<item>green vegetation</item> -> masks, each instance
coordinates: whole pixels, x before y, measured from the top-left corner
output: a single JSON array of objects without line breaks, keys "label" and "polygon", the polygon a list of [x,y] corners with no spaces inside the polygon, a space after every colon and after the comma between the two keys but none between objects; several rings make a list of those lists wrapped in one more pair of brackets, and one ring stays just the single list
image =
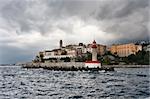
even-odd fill
[{"label": "green vegetation", "polygon": [[149,58],[150,52],[148,51],[141,51],[137,52],[134,56],[134,54],[132,54],[127,57],[120,57],[109,52],[108,51],[105,55],[101,56],[98,56],[102,58],[100,59],[102,63],[102,64],[111,65],[123,64],[130,65],[130,64],[133,65],[131,64],[140,65],[149,65],[150,63]]},{"label": "green vegetation", "polygon": [[135,54],[137,55],[132,54],[127,57],[122,58],[125,63],[128,64],[132,64],[145,65],[149,65],[150,64],[149,61],[149,56],[150,52],[148,51],[140,51]]},{"label": "green vegetation", "polygon": [[92,54],[89,52],[88,52],[84,54],[76,57],[75,61],[78,62],[84,62],[88,60],[91,60],[92,58]]},{"label": "green vegetation", "polygon": [[119,56],[113,54],[109,51],[107,51],[104,55],[100,56],[102,55],[98,55],[98,59],[102,64],[109,65],[114,65],[112,64],[117,65],[119,64]]},{"label": "green vegetation", "polygon": [[70,62],[71,59],[68,57],[62,59],[64,59],[64,62]]}]

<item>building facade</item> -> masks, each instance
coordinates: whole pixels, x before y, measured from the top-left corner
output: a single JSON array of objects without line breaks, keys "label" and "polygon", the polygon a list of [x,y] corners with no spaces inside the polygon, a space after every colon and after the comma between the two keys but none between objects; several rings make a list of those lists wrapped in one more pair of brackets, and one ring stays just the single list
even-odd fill
[{"label": "building facade", "polygon": [[97,46],[98,54],[103,55],[105,54],[106,50],[106,46],[105,45],[97,44]]},{"label": "building facade", "polygon": [[137,54],[135,53],[141,50],[142,50],[142,46],[140,45],[135,45],[134,43],[130,43],[128,44],[124,44],[116,45],[112,45],[110,49],[111,53],[119,56],[122,57],[128,56],[132,54]]},{"label": "building facade", "polygon": [[67,55],[71,55],[76,56],[77,55],[77,51],[74,49],[65,49],[67,53]]},{"label": "building facade", "polygon": [[[96,43],[97,49],[97,54],[102,55],[104,55],[106,51],[106,46],[105,45],[97,44]],[[87,51],[91,53],[92,53],[92,44],[88,44],[86,50]]]}]

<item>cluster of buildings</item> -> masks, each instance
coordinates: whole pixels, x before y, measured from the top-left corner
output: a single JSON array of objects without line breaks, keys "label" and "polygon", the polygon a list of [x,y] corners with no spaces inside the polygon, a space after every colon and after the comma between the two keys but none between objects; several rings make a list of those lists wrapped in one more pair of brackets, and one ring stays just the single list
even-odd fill
[{"label": "cluster of buildings", "polygon": [[[63,43],[63,42],[61,39],[59,43],[59,47],[58,49],[48,50],[47,50],[40,52],[39,53],[34,61],[41,61],[43,59],[49,61],[49,59],[57,59],[57,61],[58,61],[63,58],[69,58],[72,60],[70,61],[75,61],[74,59],[79,56],[79,57],[86,54],[87,52],[92,53],[92,44],[88,44],[86,45],[82,43],[80,43],[77,45],[66,45],[64,48]],[[130,43],[126,44],[115,44],[109,47],[108,47],[105,45],[100,44],[96,44],[97,52],[98,55],[103,55],[107,52],[110,51],[112,54],[117,55],[120,57],[124,57],[128,56],[132,54],[136,54],[137,52],[142,50],[142,45],[138,45],[133,43]]]},{"label": "cluster of buildings", "polygon": [[[81,57],[87,53],[87,52],[92,53],[92,44],[88,44],[86,45],[82,43],[79,43],[77,46],[76,44],[70,45],[66,45],[64,48],[63,43],[63,42],[61,39],[59,42],[59,47],[58,49],[48,50],[47,50],[40,52],[39,53],[34,60],[35,61],[41,61],[43,59],[46,61],[52,61],[50,60],[54,59],[54,62],[56,58],[58,62],[59,60],[60,59],[65,58],[69,58],[73,61],[76,61],[74,60],[77,56],[80,57]],[[102,55],[104,55],[106,51],[106,47],[105,45],[97,44],[97,54]]]}]

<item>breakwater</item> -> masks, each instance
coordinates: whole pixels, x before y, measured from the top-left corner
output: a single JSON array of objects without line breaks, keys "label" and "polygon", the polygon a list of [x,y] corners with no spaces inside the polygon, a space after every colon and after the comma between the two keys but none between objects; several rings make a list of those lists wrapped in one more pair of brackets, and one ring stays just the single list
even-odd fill
[{"label": "breakwater", "polygon": [[[85,68],[85,63],[83,62],[66,62],[52,63],[36,63],[28,62],[30,63],[22,64],[23,69],[24,68],[42,68],[52,70],[90,70],[90,68],[86,67]],[[150,65],[102,65],[101,68],[95,68],[98,70],[106,70],[110,71],[111,69],[111,71],[115,69],[113,68],[150,68]]]},{"label": "breakwater", "polygon": [[100,70],[113,71],[114,70],[113,67],[103,67],[91,68],[85,67],[85,63],[83,62],[65,62],[51,63],[34,63],[30,62],[32,63],[27,63],[23,65],[23,68],[42,68],[52,70],[66,70],[64,71],[68,70],[71,71],[69,70],[73,71],[76,70],[74,71],[79,70],[91,70],[95,69],[96,70]]},{"label": "breakwater", "polygon": [[80,68],[84,67],[84,63],[82,62],[65,62],[51,63],[34,63],[30,62],[32,63],[27,63],[23,65],[23,67],[32,68],[55,68],[53,67],[57,68],[55,67],[60,68],[72,68],[70,67]]}]

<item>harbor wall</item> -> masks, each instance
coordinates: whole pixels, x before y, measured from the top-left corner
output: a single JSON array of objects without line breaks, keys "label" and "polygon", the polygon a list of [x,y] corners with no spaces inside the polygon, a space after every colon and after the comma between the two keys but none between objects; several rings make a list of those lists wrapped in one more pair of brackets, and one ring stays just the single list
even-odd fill
[{"label": "harbor wall", "polygon": [[29,68],[27,67],[31,68],[29,67],[34,68],[51,68],[55,67],[60,68],[70,68],[75,67],[76,68],[80,68],[84,67],[84,63],[82,62],[60,62],[56,63],[28,63],[23,66],[24,67],[25,67]]},{"label": "harbor wall", "polygon": [[[30,63],[23,64],[23,67],[32,68],[51,68],[55,67],[60,68],[70,68],[74,67],[78,69],[79,68],[85,68],[85,63],[83,62],[65,62],[51,63],[34,63],[30,62]],[[102,65],[102,68],[150,68],[150,65]]]}]

